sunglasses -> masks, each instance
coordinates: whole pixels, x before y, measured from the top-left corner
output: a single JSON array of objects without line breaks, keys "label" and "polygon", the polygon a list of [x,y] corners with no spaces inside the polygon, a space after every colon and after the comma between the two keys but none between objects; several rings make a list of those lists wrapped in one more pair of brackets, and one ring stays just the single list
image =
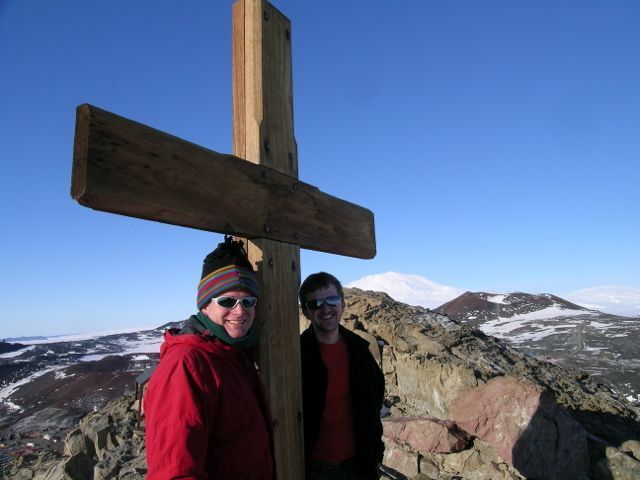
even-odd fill
[{"label": "sunglasses", "polygon": [[318,310],[325,304],[329,305],[334,307],[340,305],[343,299],[339,296],[330,296],[325,298],[306,301],[305,306],[308,309],[313,311]]},{"label": "sunglasses", "polygon": [[210,300],[214,301],[218,305],[224,308],[229,309],[233,309],[240,303],[244,309],[250,309],[255,307],[258,299],[255,297],[249,296],[241,298],[234,297],[228,296],[222,296],[218,297],[215,297]]}]

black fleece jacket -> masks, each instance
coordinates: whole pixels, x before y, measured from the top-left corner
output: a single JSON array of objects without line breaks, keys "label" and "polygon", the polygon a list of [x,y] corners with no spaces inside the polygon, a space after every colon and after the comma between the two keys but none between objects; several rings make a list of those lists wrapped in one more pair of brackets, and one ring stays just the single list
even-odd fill
[{"label": "black fleece jacket", "polygon": [[[380,413],[384,396],[384,376],[369,350],[368,342],[340,325],[340,333],[346,344],[349,355],[350,387],[356,449],[354,460],[360,471],[369,479],[377,479],[377,465],[381,463],[384,450]],[[301,334],[301,358],[304,428],[305,463],[308,471],[313,450],[319,435],[320,424],[323,412],[328,381],[326,368],[322,360],[319,345],[311,326]]]}]

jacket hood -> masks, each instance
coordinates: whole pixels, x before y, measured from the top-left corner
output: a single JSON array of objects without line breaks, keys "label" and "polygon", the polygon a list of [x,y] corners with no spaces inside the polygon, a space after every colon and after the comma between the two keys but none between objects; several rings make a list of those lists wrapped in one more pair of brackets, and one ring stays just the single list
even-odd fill
[{"label": "jacket hood", "polygon": [[221,348],[231,350],[235,348],[225,344],[214,337],[205,336],[198,334],[182,334],[179,329],[168,329],[164,335],[164,341],[160,349],[160,360],[170,350],[174,348],[179,348],[183,347],[196,348],[204,352],[213,353],[220,350]]}]

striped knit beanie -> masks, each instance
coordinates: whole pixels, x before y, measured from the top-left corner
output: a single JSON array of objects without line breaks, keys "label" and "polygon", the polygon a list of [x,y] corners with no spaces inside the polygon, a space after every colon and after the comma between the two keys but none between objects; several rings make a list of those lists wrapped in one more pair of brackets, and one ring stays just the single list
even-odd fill
[{"label": "striped knit beanie", "polygon": [[257,297],[259,293],[256,276],[243,248],[243,241],[233,241],[231,236],[226,235],[223,243],[218,244],[217,248],[204,259],[202,271],[201,280],[198,285],[197,305],[199,310],[205,307],[211,299],[231,290],[241,290]]}]

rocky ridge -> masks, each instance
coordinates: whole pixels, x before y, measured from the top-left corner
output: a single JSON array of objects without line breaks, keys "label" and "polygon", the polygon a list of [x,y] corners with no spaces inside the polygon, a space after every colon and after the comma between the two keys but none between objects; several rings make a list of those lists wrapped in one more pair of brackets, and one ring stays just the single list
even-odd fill
[{"label": "rocky ridge", "polygon": [[467,292],[433,310],[461,323],[475,327],[487,334],[503,339],[521,351],[566,367],[582,370],[612,386],[618,393],[636,401],[640,401],[640,350],[636,340],[640,334],[640,321],[636,318],[608,314],[578,306],[559,297],[549,294],[531,294],[519,292],[507,294],[499,294],[483,292]]},{"label": "rocky ridge", "polygon": [[[346,293],[345,324],[370,341],[372,350],[380,362],[386,379],[388,416],[383,419],[386,446],[384,464],[386,478],[444,479],[623,479],[640,478],[640,409],[605,384],[584,373],[524,355],[503,341],[419,307],[412,307],[396,302],[385,294],[349,289]],[[25,479],[135,479],[144,477],[144,437],[135,425],[135,403],[130,395],[115,400],[104,409],[91,414],[66,436],[63,453],[47,452],[24,455],[13,466],[8,478]]]},{"label": "rocky ridge", "polygon": [[[606,465],[608,448],[628,447],[630,440],[636,449],[640,436],[639,407],[617,394],[607,385],[582,372],[573,370],[520,353],[504,341],[486,335],[477,329],[451,321],[446,316],[398,303],[383,294],[353,291],[348,297],[345,317],[352,326],[362,328],[383,342],[382,359],[392,417],[427,417],[452,420],[460,427],[468,421],[455,406],[465,397],[488,411],[497,397],[513,398],[517,394],[523,401],[509,403],[492,419],[481,419],[502,434],[507,433],[496,425],[508,425],[507,419],[522,426],[520,434],[515,436],[511,449],[520,452],[512,462],[480,461],[498,453],[490,437],[468,426],[466,432],[474,437],[474,448],[445,454],[417,451],[409,459],[410,468],[401,468],[406,474],[417,474],[429,469],[420,464],[435,464],[440,474],[469,475],[473,478],[516,478],[520,475],[536,478],[625,478],[606,476],[616,468]],[[568,434],[580,430],[580,439],[575,439],[576,445],[586,445],[588,461],[579,472],[564,472],[557,461],[561,455],[539,457],[541,461],[538,471],[529,464],[523,471],[516,469],[527,456],[522,449],[524,444],[536,449],[527,453],[535,456],[539,447]],[[567,423],[568,431],[532,427],[539,424],[550,426],[567,417],[563,412],[579,425]],[[530,401],[535,397],[539,398],[532,404],[541,406],[522,418],[520,407],[526,398]],[[481,477],[477,465],[469,471],[466,466],[480,462],[485,470],[493,465],[503,465],[500,471],[486,472]],[[488,396],[481,391],[492,382],[504,383],[500,388],[494,388],[494,397]],[[557,466],[557,471],[551,471],[544,464]],[[550,415],[549,405],[554,405],[554,414]],[[542,437],[531,434],[537,431]]]}]

